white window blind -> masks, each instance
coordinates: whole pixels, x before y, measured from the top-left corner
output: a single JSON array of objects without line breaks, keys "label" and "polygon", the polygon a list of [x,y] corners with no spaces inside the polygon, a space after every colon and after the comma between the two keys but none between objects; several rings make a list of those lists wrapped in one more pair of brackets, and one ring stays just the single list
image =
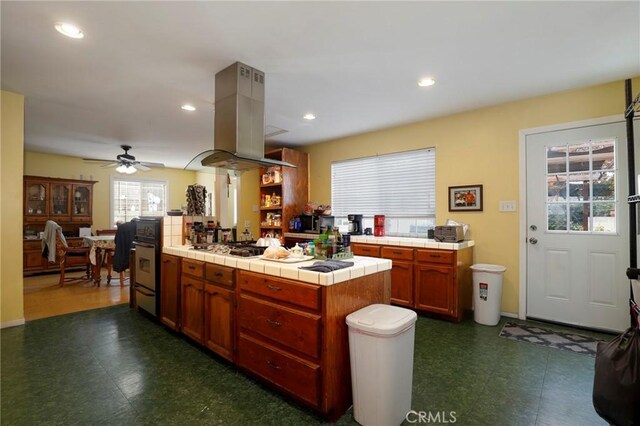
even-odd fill
[{"label": "white window blind", "polygon": [[134,180],[127,180],[114,178],[112,189],[112,224],[122,221],[130,221],[132,218],[142,216],[156,216],[163,215],[166,210],[166,182]]},{"label": "white window blind", "polygon": [[332,163],[332,214],[337,217],[344,217],[348,214],[362,214],[366,217],[381,214],[398,218],[422,218],[435,217],[435,148],[424,149],[336,162]]}]

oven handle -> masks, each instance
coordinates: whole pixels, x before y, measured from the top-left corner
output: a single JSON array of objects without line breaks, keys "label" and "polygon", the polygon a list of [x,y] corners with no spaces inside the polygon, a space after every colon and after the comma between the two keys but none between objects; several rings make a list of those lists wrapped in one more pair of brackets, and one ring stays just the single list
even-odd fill
[{"label": "oven handle", "polygon": [[155,248],[155,244],[146,243],[136,242],[135,246],[138,246],[148,248]]},{"label": "oven handle", "polygon": [[141,289],[145,287],[143,287],[138,285],[135,286],[136,291],[137,291],[146,296],[153,297],[155,296],[155,293],[151,292],[147,293],[143,290]]}]

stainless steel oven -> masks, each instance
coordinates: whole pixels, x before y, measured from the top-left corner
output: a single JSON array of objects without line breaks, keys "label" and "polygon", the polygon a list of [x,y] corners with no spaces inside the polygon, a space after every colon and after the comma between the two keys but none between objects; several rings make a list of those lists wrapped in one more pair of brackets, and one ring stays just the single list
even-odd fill
[{"label": "stainless steel oven", "polygon": [[143,218],[136,221],[136,231],[134,239],[135,253],[135,285],[134,283],[136,303],[139,308],[154,316],[158,317],[160,313],[160,253],[162,244],[161,240],[162,218]]}]

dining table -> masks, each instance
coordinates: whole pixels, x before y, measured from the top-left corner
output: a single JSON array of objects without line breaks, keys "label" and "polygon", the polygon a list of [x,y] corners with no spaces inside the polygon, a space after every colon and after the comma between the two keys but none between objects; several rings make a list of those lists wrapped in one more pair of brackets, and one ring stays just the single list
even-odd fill
[{"label": "dining table", "polygon": [[[84,245],[91,248],[89,256],[92,267],[94,284],[99,287],[101,280],[101,270],[105,260],[109,256],[113,256],[115,249],[115,235],[102,235],[100,236],[85,236],[83,241]],[[111,267],[107,267],[107,285],[110,285],[111,277]]]}]

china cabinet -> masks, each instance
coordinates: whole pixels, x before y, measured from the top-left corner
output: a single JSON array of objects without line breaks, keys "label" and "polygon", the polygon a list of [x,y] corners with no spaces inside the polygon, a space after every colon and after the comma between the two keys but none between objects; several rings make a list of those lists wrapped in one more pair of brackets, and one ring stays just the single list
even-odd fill
[{"label": "china cabinet", "polygon": [[[92,221],[93,187],[96,181],[79,180],[34,176],[24,176],[23,189],[23,232],[25,239],[23,245],[23,274],[28,274],[59,269],[57,264],[49,264],[41,257],[41,241],[37,234],[43,231],[47,220],[53,220],[61,226],[70,246],[82,246],[82,239],[78,238],[80,227],[91,227]],[[76,265],[80,268],[85,265]]]}]

